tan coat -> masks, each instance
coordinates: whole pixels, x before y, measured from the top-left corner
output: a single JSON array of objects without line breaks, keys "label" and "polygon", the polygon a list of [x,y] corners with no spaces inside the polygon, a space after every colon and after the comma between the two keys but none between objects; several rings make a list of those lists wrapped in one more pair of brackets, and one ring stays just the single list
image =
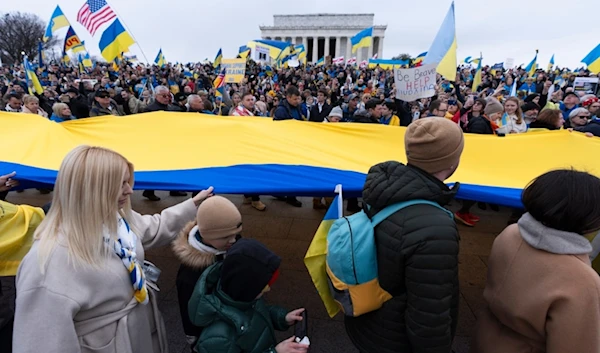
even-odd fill
[{"label": "tan coat", "polygon": [[588,253],[592,250],[588,240],[577,234],[559,231],[544,226],[526,213],[517,224],[509,226],[495,239],[489,260],[488,280],[483,294],[487,307],[479,315],[471,352],[482,353],[596,353],[600,352],[600,277],[591,267]]},{"label": "tan coat", "polygon": [[[68,252],[66,246],[58,245],[49,257],[45,275],[41,274],[38,259],[38,243],[34,242],[31,250],[22,261],[16,279],[17,296],[13,342],[13,353],[61,353],[65,352],[126,353],[159,353],[168,352],[165,327],[161,316],[156,306],[156,297],[152,290],[150,303],[146,305],[138,304],[133,297],[133,289],[128,273],[121,260],[116,254],[110,258],[104,269],[75,268],[68,258]],[[138,235],[137,256],[140,261],[144,261],[144,249],[168,244],[175,238],[182,226],[195,217],[196,207],[191,199],[162,211],[160,215],[141,215],[133,212],[133,221]]]}]

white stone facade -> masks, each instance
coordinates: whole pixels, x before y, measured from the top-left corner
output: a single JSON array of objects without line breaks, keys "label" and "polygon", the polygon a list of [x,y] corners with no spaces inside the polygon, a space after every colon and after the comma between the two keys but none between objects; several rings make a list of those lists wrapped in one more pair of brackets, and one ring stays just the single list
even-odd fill
[{"label": "white stone facade", "polygon": [[[387,25],[374,25],[374,14],[311,14],[309,15],[274,15],[274,26],[260,26],[261,38],[266,39],[288,41],[294,44],[304,44],[307,51],[307,58],[309,62],[315,62],[324,56],[338,57],[343,55],[346,59],[356,56],[358,61],[367,60],[377,54],[378,58],[383,58],[383,44]],[[372,45],[368,48],[360,48],[356,53],[352,53],[350,39],[363,29],[374,26]]]}]

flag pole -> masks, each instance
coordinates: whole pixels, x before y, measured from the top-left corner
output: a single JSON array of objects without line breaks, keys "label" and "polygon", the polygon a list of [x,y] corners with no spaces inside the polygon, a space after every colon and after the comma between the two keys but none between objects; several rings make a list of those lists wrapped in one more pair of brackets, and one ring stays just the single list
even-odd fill
[{"label": "flag pole", "polygon": [[123,18],[118,12],[115,7],[111,5],[111,7],[117,16],[117,17],[121,19],[121,22],[125,28],[131,35],[131,36],[134,40],[136,44],[139,48],[143,56],[147,63],[151,64],[151,63],[148,59],[144,51],[139,43],[139,42],[135,37],[133,33],[125,23],[122,19]]}]

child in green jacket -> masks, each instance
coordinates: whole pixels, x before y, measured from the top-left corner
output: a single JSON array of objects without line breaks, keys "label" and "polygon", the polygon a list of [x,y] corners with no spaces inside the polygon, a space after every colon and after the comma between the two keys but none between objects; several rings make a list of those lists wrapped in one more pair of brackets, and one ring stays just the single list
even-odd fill
[{"label": "child in green jacket", "polygon": [[191,322],[195,325],[203,328],[196,347],[199,353],[297,353],[306,352],[309,346],[295,342],[293,337],[276,344],[275,330],[284,331],[296,322],[302,320],[303,308],[288,312],[283,308],[267,305],[261,295],[269,291],[278,276],[281,259],[256,240],[248,239],[241,239],[230,248],[226,258],[205,270],[195,287],[189,303],[189,314]]}]

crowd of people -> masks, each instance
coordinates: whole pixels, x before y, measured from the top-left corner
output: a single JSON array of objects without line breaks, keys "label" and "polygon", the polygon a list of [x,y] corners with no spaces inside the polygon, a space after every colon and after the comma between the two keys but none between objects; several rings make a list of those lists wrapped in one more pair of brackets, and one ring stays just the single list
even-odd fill
[{"label": "crowd of people", "polygon": [[[183,325],[192,352],[306,352],[310,346],[298,336],[277,343],[273,330],[284,330],[302,321],[303,308],[290,311],[266,304],[262,296],[276,284],[282,259],[257,241],[243,238],[243,221],[238,209],[228,199],[213,195],[212,188],[194,193],[191,198],[152,216],[143,216],[130,209],[134,168],[123,155],[100,147],[79,146],[64,158],[53,191],[52,203],[45,208],[43,221],[22,227],[35,241],[20,265],[16,280],[17,299],[13,334],[11,318],[0,317],[0,338],[12,337],[13,352],[61,351],[166,352],[166,333],[156,302],[152,264],[144,261],[144,249],[171,243],[181,263],[176,282]],[[388,70],[335,66],[271,69],[250,61],[243,81],[218,92],[212,84],[217,74],[211,64],[168,65],[162,68],[122,63],[118,71],[100,65],[88,74],[54,64],[39,70],[45,92],[31,95],[19,67],[3,67],[6,80],[1,89],[7,111],[40,115],[57,122],[107,115],[119,116],[154,111],[174,111],[231,116],[260,116],[277,120],[293,119],[316,123],[369,123],[407,127],[405,138],[407,164],[391,161],[373,166],[366,177],[362,207],[356,199],[348,200],[348,210],[365,212],[371,216],[395,203],[422,200],[444,206],[453,199],[461,185],[457,182],[451,189],[444,183],[458,168],[464,145],[464,133],[499,135],[563,129],[600,137],[600,103],[594,93],[579,94],[573,90],[573,75],[556,85],[555,74],[538,70],[532,79],[521,68],[492,73],[485,68],[481,85],[472,90],[474,70],[459,68],[454,79],[439,78],[436,96],[408,103],[396,98],[393,72]],[[593,240],[600,229],[600,178],[574,170],[556,170],[540,176],[524,190],[518,218],[497,237],[490,256],[484,308],[478,320],[472,348],[474,352],[599,352],[600,346],[600,276],[591,268],[592,253],[599,254]],[[343,320],[352,343],[363,353],[398,352],[450,352],[458,318],[459,294],[458,269],[459,235],[455,220],[473,227],[479,219],[470,212],[475,202],[465,200],[453,219],[441,208],[422,203],[396,211],[375,228],[379,284],[391,296],[380,309]],[[17,184],[15,174],[0,176],[0,191],[7,192]],[[245,202],[262,211],[266,208],[258,195],[245,195]],[[313,208],[326,208],[332,201],[314,198]],[[293,195],[281,198],[293,206],[303,205]],[[153,190],[146,190],[143,195],[150,200],[158,200]],[[509,96],[515,80],[517,95]],[[171,191],[172,196],[188,195]]]}]

